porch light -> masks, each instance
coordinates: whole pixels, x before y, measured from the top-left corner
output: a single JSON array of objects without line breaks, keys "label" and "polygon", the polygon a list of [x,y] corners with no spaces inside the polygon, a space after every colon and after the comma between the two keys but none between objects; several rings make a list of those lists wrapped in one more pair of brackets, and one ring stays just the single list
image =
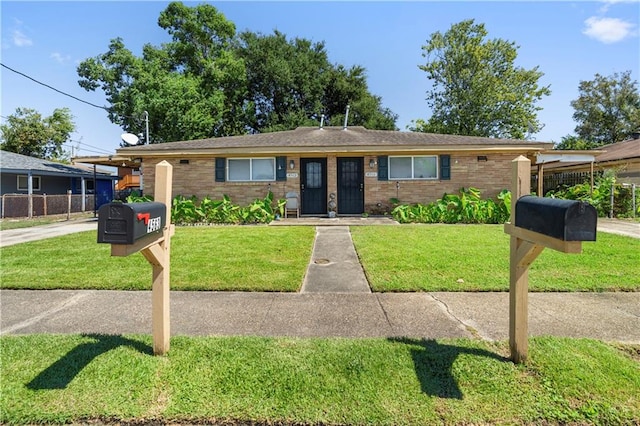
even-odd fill
[{"label": "porch light", "polygon": [[371,158],[369,162],[369,166],[370,168],[374,168],[375,167],[377,163],[375,159]]},{"label": "porch light", "polygon": [[290,160],[289,164],[289,168],[292,169],[296,168],[295,167],[295,163],[293,159],[291,160]]}]

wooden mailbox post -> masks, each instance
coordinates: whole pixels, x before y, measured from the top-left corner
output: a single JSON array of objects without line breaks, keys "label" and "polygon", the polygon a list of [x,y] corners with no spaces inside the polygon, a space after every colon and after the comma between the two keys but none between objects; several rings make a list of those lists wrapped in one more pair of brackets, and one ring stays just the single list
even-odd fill
[{"label": "wooden mailbox post", "polygon": [[[133,203],[129,204],[115,203],[102,206],[99,213],[98,242],[111,242],[111,256],[128,256],[139,251],[152,266],[152,329],[154,355],[165,355],[170,349],[170,241],[175,231],[175,226],[170,223],[171,215],[172,166],[167,161],[162,161],[155,168],[155,203]],[[126,214],[130,214],[134,218],[130,220]],[[158,211],[159,205],[162,211]]]},{"label": "wooden mailbox post", "polygon": [[509,335],[511,357],[514,362],[521,363],[526,361],[528,354],[528,268],[542,251],[546,247],[566,253],[580,253],[582,249],[581,241],[595,241],[597,215],[594,207],[582,202],[533,197],[527,197],[530,193],[530,183],[531,163],[525,156],[519,156],[512,163],[511,219],[504,227],[504,231],[511,236],[510,241]]}]

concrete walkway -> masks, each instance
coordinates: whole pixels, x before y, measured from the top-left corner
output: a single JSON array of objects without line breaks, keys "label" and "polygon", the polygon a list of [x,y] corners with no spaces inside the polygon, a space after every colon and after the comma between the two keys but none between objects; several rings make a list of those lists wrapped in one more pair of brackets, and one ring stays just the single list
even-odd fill
[{"label": "concrete walkway", "polygon": [[597,227],[598,231],[616,234],[626,236],[637,238],[640,238],[640,222],[618,220],[616,219],[611,219],[599,218],[597,223]]},{"label": "concrete walkway", "polygon": [[0,231],[0,247],[10,246],[16,244],[33,241],[51,238],[67,234],[93,230],[97,232],[97,218],[91,218],[89,219],[84,219],[64,221],[46,225]]},{"label": "concrete walkway", "polygon": [[316,235],[310,263],[307,270],[301,292],[306,293],[372,293],[356,253],[348,226],[317,226]]}]

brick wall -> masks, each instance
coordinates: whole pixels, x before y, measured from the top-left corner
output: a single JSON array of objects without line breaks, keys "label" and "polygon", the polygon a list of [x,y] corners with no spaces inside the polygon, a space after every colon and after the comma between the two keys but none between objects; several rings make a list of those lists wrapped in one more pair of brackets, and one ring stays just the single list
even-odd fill
[{"label": "brick wall", "polygon": [[[457,193],[461,187],[475,187],[481,190],[483,198],[494,197],[503,189],[508,189],[510,184],[511,162],[517,154],[484,154],[488,161],[478,161],[478,154],[455,154],[451,155],[451,180],[397,181],[379,181],[377,176],[365,176],[365,212],[381,213],[390,209],[390,199],[396,198],[402,203],[428,203],[440,198],[445,193]],[[180,195],[187,197],[194,195],[200,200],[206,196],[216,200],[227,194],[235,204],[246,205],[258,198],[263,198],[269,190],[273,192],[276,199],[283,198],[288,191],[300,192],[300,158],[296,156],[287,156],[287,165],[292,158],[295,163],[294,169],[287,169],[288,174],[298,174],[282,182],[215,182],[215,158],[189,158],[189,164],[180,164],[180,158],[167,160],[173,167],[173,196]],[[144,193],[153,194],[155,166],[162,158],[145,158],[143,172]],[[327,193],[337,192],[337,163],[335,155],[327,155]],[[378,157],[371,155],[364,155],[364,173],[378,170],[369,168],[369,161]]]},{"label": "brick wall", "polygon": [[[442,197],[444,193],[458,193],[461,187],[474,187],[480,189],[483,198],[495,197],[503,189],[508,189],[510,184],[511,161],[516,157],[512,154],[499,154],[487,155],[487,161],[477,161],[477,155],[452,154],[451,159],[451,180],[423,180],[419,181],[399,180],[379,181],[377,177],[365,177],[365,210],[371,212],[382,209],[383,210],[390,205],[389,200],[394,197],[404,204],[420,203],[425,204],[436,200]],[[369,157],[365,157],[365,170],[368,170]]]},{"label": "brick wall", "polygon": [[[289,178],[285,181],[259,182],[215,182],[215,158],[204,158],[202,159],[189,159],[189,164],[180,164],[180,159],[166,159],[173,167],[173,188],[172,193],[173,197],[180,195],[188,198],[194,195],[200,200],[207,196],[212,199],[219,199],[226,195],[230,197],[233,203],[241,205],[247,205],[256,199],[262,199],[271,191],[276,199],[285,198],[286,193],[290,191],[299,191],[299,177]],[[155,165],[164,159],[158,158],[145,158],[143,172],[144,194],[154,194]],[[295,169],[287,169],[287,173],[299,173],[299,157],[287,157],[287,164],[290,159],[295,159]]]}]

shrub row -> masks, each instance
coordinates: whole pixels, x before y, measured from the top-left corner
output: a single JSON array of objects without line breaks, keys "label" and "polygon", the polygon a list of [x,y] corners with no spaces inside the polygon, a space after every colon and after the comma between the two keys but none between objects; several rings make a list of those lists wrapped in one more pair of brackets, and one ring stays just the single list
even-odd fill
[{"label": "shrub row", "polygon": [[[264,199],[257,199],[247,206],[241,206],[233,203],[228,196],[224,195],[222,199],[216,200],[206,197],[199,202],[195,195],[189,198],[179,195],[172,200],[171,217],[173,223],[179,225],[206,224],[247,224],[268,223],[283,215],[286,200],[281,199],[274,202],[273,193],[269,192]],[[153,197],[134,194],[126,198],[126,202],[138,202],[153,201]]]},{"label": "shrub row", "polygon": [[497,197],[497,201],[490,199],[481,199],[479,190],[475,188],[461,188],[458,194],[446,194],[440,199],[429,204],[397,205],[392,211],[393,218],[401,223],[461,223],[494,224],[503,223],[509,220],[510,214],[511,193],[504,189]]}]

